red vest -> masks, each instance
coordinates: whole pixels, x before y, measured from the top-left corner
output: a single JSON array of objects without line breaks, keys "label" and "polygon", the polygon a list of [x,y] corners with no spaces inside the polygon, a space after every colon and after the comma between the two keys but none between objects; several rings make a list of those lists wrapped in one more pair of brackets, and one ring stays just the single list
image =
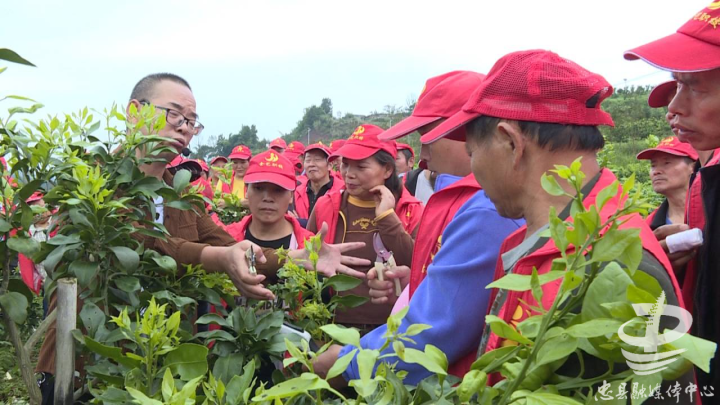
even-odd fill
[{"label": "red vest", "polygon": [[[239,222],[228,225],[225,230],[229,234],[239,242],[245,239],[245,233],[252,219],[252,215],[247,215]],[[284,219],[291,223],[293,229],[293,233],[297,241],[299,248],[304,248],[304,244],[305,240],[313,236],[313,233],[303,228],[297,220],[297,219],[285,213]]]},{"label": "red vest", "polygon": [[423,211],[415,243],[412,259],[409,293],[411,298],[419,285],[426,275],[427,269],[442,245],[441,236],[447,226],[452,220],[460,207],[481,188],[472,174],[471,174],[431,195]]},{"label": "red vest", "polygon": [[[295,210],[299,218],[309,218],[310,213],[309,210],[309,198],[307,192],[307,185],[309,180],[304,176],[297,179],[301,182],[296,188],[294,192],[294,196]],[[332,175],[333,179],[333,185],[325,194],[336,191],[341,191],[345,185],[341,177]]]},{"label": "red vest", "polygon": [[[686,200],[686,223],[691,229],[694,228],[705,230],[705,215],[702,197],[702,190],[701,171],[698,171],[693,182],[689,188]],[[686,305],[686,309],[692,313],[694,308],[694,297],[697,280],[697,273],[699,265],[697,258],[693,258],[687,263],[683,281],[682,293],[684,301]],[[704,167],[716,165],[720,162],[720,150],[716,150],[713,157]]]},{"label": "red vest", "polygon": [[[324,239],[326,243],[341,243],[344,239],[344,231],[342,238],[338,241],[335,240],[338,221],[340,214],[340,208],[342,197],[342,192],[328,192],[327,194],[317,200],[314,210],[315,216],[316,229],[320,230],[324,221],[328,224],[328,232]],[[396,202],[395,211],[401,222],[405,231],[411,234],[419,222],[422,215],[423,209],[422,203],[414,197],[403,187],[401,198]],[[345,230],[348,226],[345,224]],[[343,215],[343,222],[345,220]]]},{"label": "red vest", "polygon": [[[639,228],[643,248],[654,256],[665,268],[670,278],[680,306],[684,307],[683,300],[669,261],[656,238],[643,219],[638,215],[631,215],[620,229]],[[498,316],[509,324],[515,325],[534,314],[527,306],[538,306],[530,291],[508,291],[506,301],[499,310]],[[554,242],[550,239],[544,246],[519,260],[513,268],[513,274],[531,275],[533,267],[537,268],[538,274],[544,274],[550,271],[553,260],[561,256],[559,251]],[[500,255],[496,266],[495,281],[505,275],[501,255],[519,245],[524,240],[527,228],[522,227],[508,237],[503,243],[500,250]],[[594,205],[598,192],[616,180],[615,174],[604,168],[597,183],[589,194],[585,197],[584,202],[586,207]],[[543,308],[551,307],[556,295],[563,280],[560,280],[543,285]],[[618,194],[607,202],[600,215],[602,221],[606,221],[622,204]],[[499,348],[502,342],[499,337],[491,333],[486,350],[486,352]],[[498,292],[495,288],[490,295],[489,306],[493,303]],[[473,356],[467,362],[468,370],[470,365],[478,356]]]}]

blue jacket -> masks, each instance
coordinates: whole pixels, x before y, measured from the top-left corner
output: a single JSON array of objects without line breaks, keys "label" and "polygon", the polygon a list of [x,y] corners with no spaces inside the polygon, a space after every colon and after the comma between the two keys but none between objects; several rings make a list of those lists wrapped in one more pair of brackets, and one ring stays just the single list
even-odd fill
[{"label": "blue jacket", "polygon": [[[427,275],[411,298],[408,312],[400,327],[400,331],[404,332],[410,324],[427,324],[433,327],[413,337],[417,345],[405,342],[406,347],[412,347],[422,351],[427,343],[436,346],[446,354],[450,365],[477,348],[484,328],[483,321],[487,308],[490,291],[484,287],[492,282],[500,246],[507,236],[524,225],[524,220],[514,220],[501,217],[483,190],[480,190],[461,207],[442,234],[442,246],[427,271]],[[396,358],[389,358],[390,362],[398,361],[397,369],[409,372],[404,383],[415,385],[431,374],[420,365],[405,363]],[[361,346],[366,349],[379,349],[385,341],[386,325],[382,325],[361,338]],[[358,365],[355,357],[343,375],[346,380],[359,379]],[[340,351],[339,358],[351,351],[354,347],[346,346]],[[391,346],[381,354],[394,352]]]}]

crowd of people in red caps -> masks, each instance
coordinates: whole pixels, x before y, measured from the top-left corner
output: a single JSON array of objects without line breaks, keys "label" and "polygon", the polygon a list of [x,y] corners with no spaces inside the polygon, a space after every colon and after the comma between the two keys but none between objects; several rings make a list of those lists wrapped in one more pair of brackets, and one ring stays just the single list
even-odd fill
[{"label": "crowd of people in red caps", "polygon": [[[370,297],[366,305],[338,312],[336,322],[360,329],[364,348],[382,348],[388,314],[410,306],[399,330],[411,324],[429,324],[433,328],[417,337],[416,347],[431,343],[445,352],[454,374],[463,375],[480,354],[508,344],[483,324],[488,313],[515,325],[530,316],[537,305],[549,306],[557,293],[560,281],[543,285],[543,302],[538,303],[530,292],[487,291],[484,286],[506,274],[547,273],[561,252],[545,235],[551,208],[567,218],[569,197],[548,195],[541,186],[541,176],[558,164],[569,165],[581,156],[584,174],[584,204],[593,205],[599,191],[617,179],[610,170],[599,166],[596,153],[605,145],[598,126],[613,125],[612,117],[600,107],[614,90],[604,77],[546,49],[507,53],[488,72],[454,71],[428,79],[411,116],[387,130],[371,124],[360,125],[344,140],[306,145],[298,141],[272,140],[267,150],[254,156],[246,145],[237,145],[228,156],[217,156],[208,163],[168,153],[168,167],[142,167],[146,175],[167,179],[167,171],[186,167],[198,173],[194,183],[210,201],[217,193],[235,195],[250,212],[240,222],[226,225],[212,219],[212,206],[183,226],[199,229],[189,234],[168,226],[173,242],[154,246],[183,264],[203,264],[208,270],[227,272],[242,294],[255,299],[274,299],[267,286],[278,281],[277,249],[289,250],[291,257],[302,257],[304,243],[310,235],[321,234],[324,242],[318,270],[328,276],[340,273],[363,279],[363,283],[348,293]],[[717,342],[720,335],[720,295],[715,287],[720,287],[720,219],[717,194],[720,190],[720,101],[720,5],[714,3],[693,16],[676,33],[624,53],[627,60],[640,59],[673,75],[673,80],[655,87],[647,101],[652,108],[667,108],[667,121],[675,135],[638,154],[637,159],[649,160],[653,189],[667,198],[648,218],[629,216],[622,226],[639,228],[644,254],[640,269],[656,279],[665,292],[668,304],[684,307],[693,313],[692,334]],[[145,77],[136,87],[152,87],[152,96],[144,98],[168,116],[168,125],[160,134],[186,145],[200,131],[192,89],[183,79],[169,73]],[[695,381],[707,391],[720,386],[717,355],[708,374],[696,368],[677,381]],[[321,375],[352,348],[335,345],[317,359],[315,370]],[[676,251],[666,237],[688,231],[702,234],[704,242]],[[400,362],[397,367],[408,372],[406,383],[417,383],[430,373],[418,365]],[[417,131],[421,136],[421,152],[395,140]],[[623,203],[619,194],[611,198],[599,215],[605,220]],[[251,274],[244,257],[249,248],[258,254],[257,274]],[[31,228],[32,237],[45,238],[48,217]],[[345,381],[359,377],[356,358],[343,375]],[[23,279],[37,291],[39,280],[33,269]],[[230,182],[222,180],[218,169],[232,164]],[[34,195],[29,202],[42,203],[42,195]],[[144,102],[141,97],[131,96],[130,104]],[[41,267],[25,261],[24,268]],[[166,220],[175,211],[165,208]],[[375,262],[383,262],[381,276]]]}]

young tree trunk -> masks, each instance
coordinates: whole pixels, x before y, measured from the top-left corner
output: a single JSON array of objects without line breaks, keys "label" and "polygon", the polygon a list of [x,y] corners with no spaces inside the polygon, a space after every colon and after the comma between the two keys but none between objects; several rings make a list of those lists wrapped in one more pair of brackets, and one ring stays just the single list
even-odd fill
[{"label": "young tree trunk", "polygon": [[56,324],[55,382],[54,403],[57,405],[73,405],[75,362],[75,354],[74,343],[72,332],[76,327],[77,305],[77,282],[75,278],[65,278],[58,280],[57,297],[57,310],[58,312]]},{"label": "young tree trunk", "polygon": [[23,380],[27,388],[31,404],[37,405],[41,404],[42,397],[34,373],[33,366],[28,353],[24,348],[17,325],[8,317],[4,315],[3,320],[6,328],[9,333],[11,342],[15,350],[16,356]]}]

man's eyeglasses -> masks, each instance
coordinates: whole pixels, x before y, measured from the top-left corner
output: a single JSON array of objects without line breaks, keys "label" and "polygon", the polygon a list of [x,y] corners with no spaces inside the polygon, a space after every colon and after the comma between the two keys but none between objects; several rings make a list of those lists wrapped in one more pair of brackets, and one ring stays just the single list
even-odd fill
[{"label": "man's eyeglasses", "polygon": [[[200,134],[204,128],[204,127],[201,123],[194,119],[190,119],[186,117],[181,113],[174,109],[169,108],[155,105],[157,106],[154,106],[158,109],[164,110],[166,114],[166,122],[171,125],[177,128],[181,127],[183,124],[188,123],[189,127],[193,130],[193,134],[196,135]],[[141,100],[140,103],[143,104],[151,104],[148,100]]]}]

